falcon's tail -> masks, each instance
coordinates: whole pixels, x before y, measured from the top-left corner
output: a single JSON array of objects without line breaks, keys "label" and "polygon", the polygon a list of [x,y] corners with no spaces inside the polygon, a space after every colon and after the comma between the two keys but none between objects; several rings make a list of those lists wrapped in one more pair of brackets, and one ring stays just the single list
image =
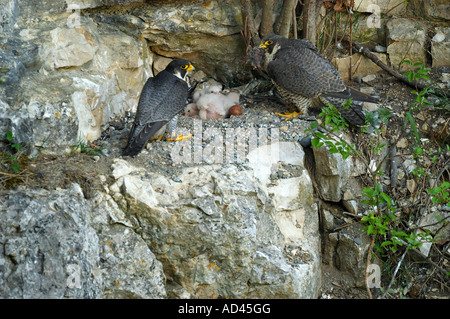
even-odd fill
[{"label": "falcon's tail", "polygon": [[362,105],[361,101],[357,102],[353,102],[349,105],[343,106],[343,102],[350,98],[347,98],[331,96],[327,94],[326,96],[319,96],[321,102],[326,105],[329,103],[333,104],[340,113],[348,122],[354,126],[359,127],[366,125],[364,112],[362,110]]},{"label": "falcon's tail", "polygon": [[368,102],[376,103],[380,101],[376,98],[361,92],[357,90],[350,87],[347,87],[347,89],[341,92],[329,92],[325,94],[325,96],[334,98],[347,99],[351,98],[355,101]]},{"label": "falcon's tail", "polygon": [[133,157],[139,154],[139,153],[145,146],[149,139],[156,135],[155,137],[160,137],[158,136],[164,134],[165,124],[166,126],[167,121],[157,121],[159,122],[148,123],[144,125],[137,128],[133,126],[132,131],[136,130],[138,133],[134,135],[133,133],[131,134],[126,147],[125,148],[122,153],[122,156],[129,156]]},{"label": "falcon's tail", "polygon": [[361,109],[361,106],[355,105],[353,104],[347,108],[345,107],[338,108],[339,111],[344,118],[351,124],[357,127],[361,127],[367,125],[365,121],[365,116]]},{"label": "falcon's tail", "polygon": [[147,140],[146,140],[142,143],[136,143],[136,141],[129,143],[123,151],[122,154],[122,156],[129,156],[133,157],[139,154],[140,152],[144,147]]}]

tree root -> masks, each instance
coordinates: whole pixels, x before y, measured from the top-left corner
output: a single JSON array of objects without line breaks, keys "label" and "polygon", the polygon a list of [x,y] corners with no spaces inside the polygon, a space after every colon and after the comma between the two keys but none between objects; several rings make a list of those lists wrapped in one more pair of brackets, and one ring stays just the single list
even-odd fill
[{"label": "tree root", "polygon": [[[411,83],[408,78],[408,77],[401,74],[396,70],[382,62],[379,58],[368,49],[359,43],[351,39],[347,36],[343,36],[342,40],[348,43],[351,43],[354,48],[359,52],[374,62],[378,66],[382,69],[401,81],[410,86],[415,88],[417,90],[423,90],[427,88],[427,84],[422,81],[413,80]],[[450,92],[448,90],[434,89],[433,94],[438,96],[445,97],[450,96]]]}]

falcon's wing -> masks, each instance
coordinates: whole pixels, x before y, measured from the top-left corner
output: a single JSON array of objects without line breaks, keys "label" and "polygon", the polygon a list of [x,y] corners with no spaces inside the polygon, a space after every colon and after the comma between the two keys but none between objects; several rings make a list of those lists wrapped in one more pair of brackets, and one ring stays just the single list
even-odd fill
[{"label": "falcon's wing", "polygon": [[173,75],[165,71],[161,71],[157,76],[149,79],[144,86],[139,101],[134,123],[128,139],[128,143],[122,155],[136,155],[145,145],[149,138],[150,138],[171,119],[184,109],[188,94],[188,86],[185,82]]},{"label": "falcon's wing", "polygon": [[311,98],[327,92],[339,92],[345,90],[345,84],[335,68],[324,58],[316,51],[306,46],[297,45],[293,46],[282,47],[275,55],[275,58],[268,65],[268,72],[270,77],[279,85],[288,90]]},{"label": "falcon's wing", "polygon": [[336,98],[340,98],[346,100],[350,98],[351,98],[355,101],[369,102],[376,103],[380,101],[376,98],[352,88],[351,87],[347,87],[347,89],[341,92],[329,92],[325,94],[328,97]]}]

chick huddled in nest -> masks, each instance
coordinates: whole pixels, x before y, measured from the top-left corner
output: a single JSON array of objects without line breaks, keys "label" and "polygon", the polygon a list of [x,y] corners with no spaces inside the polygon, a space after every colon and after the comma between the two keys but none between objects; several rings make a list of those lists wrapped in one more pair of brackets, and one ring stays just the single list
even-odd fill
[{"label": "chick huddled in nest", "polygon": [[193,101],[186,106],[185,111],[185,116],[192,117],[198,117],[203,120],[210,119],[221,119],[229,117],[232,115],[237,116],[242,114],[242,109],[239,105],[240,95],[238,92],[222,90],[222,85],[217,83],[210,82],[206,82],[196,88],[193,94]]}]

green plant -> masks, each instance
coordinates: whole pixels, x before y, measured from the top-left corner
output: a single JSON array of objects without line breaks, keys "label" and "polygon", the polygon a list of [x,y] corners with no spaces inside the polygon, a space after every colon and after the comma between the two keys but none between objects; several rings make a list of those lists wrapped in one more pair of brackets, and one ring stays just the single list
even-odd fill
[{"label": "green plant", "polygon": [[424,67],[423,63],[419,62],[413,63],[409,60],[405,59],[406,60],[402,60],[402,63],[406,64],[413,68],[417,67],[421,67],[416,71],[413,70],[409,72],[406,72],[402,75],[408,76],[408,78],[409,82],[413,82],[416,80],[421,80],[421,79],[429,81],[430,79],[428,76],[428,74],[431,69],[426,67]]},{"label": "green plant", "polygon": [[8,162],[10,167],[14,172],[18,173],[20,172],[19,157],[18,153],[23,147],[22,145],[18,143],[14,143],[14,137],[12,131],[8,130],[7,129],[6,136],[6,141],[8,146],[12,149],[13,153],[14,154],[10,154],[7,152],[2,153],[2,155],[7,162]]},{"label": "green plant", "polygon": [[4,68],[0,67],[0,85],[1,85],[5,82],[5,78],[3,74],[8,72],[9,70],[8,68]]},{"label": "green plant", "polygon": [[[428,232],[418,232],[416,227],[410,227],[407,221],[413,217],[412,213],[406,215],[393,199],[396,195],[387,189],[383,189],[381,181],[385,174],[382,169],[382,163],[388,159],[388,155],[383,151],[387,144],[381,137],[389,134],[387,125],[391,112],[387,109],[380,109],[377,116],[383,124],[380,129],[373,126],[375,134],[367,135],[365,145],[370,145],[364,149],[346,141],[340,133],[348,129],[348,125],[333,105],[322,108],[318,122],[312,122],[309,131],[312,136],[312,147],[326,147],[332,153],[339,153],[344,160],[351,156],[355,157],[366,167],[369,177],[367,186],[362,191],[363,200],[360,202],[366,206],[366,213],[361,219],[363,228],[372,240],[368,256],[367,265],[372,257],[372,246],[376,253],[390,261],[396,260],[396,254],[400,251],[404,251],[387,290],[388,291],[403,260],[405,252],[412,249],[420,249],[425,241],[434,241]],[[448,205],[449,199],[450,183],[446,181],[431,186],[429,182],[433,177],[430,169],[442,162],[443,154],[440,147],[438,153],[425,150],[414,119],[414,112],[426,106],[433,105],[426,97],[433,92],[431,86],[427,86],[424,90],[411,92],[416,96],[405,115],[402,133],[392,142],[394,146],[405,132],[408,125],[412,133],[411,137],[413,142],[411,149],[411,154],[417,166],[412,172],[417,184],[422,186],[411,197],[411,201],[418,201],[419,206],[411,208],[419,219],[428,206],[423,204],[423,196],[429,194],[428,202]],[[430,68],[426,68],[420,63],[410,65],[421,68],[406,75],[412,80],[429,80],[428,73]],[[369,113],[366,117],[366,123],[371,124],[375,118]],[[352,101],[348,101],[342,107],[348,107]],[[448,161],[443,163],[444,171]],[[440,178],[438,173],[437,182]],[[406,211],[411,211],[410,207]]]},{"label": "green plant", "polygon": [[84,153],[90,155],[95,155],[100,154],[103,149],[102,147],[99,147],[91,143],[87,143],[85,142],[81,139],[80,138],[77,144],[72,146],[72,151],[75,152],[79,151],[80,153]]},{"label": "green plant", "polygon": [[[432,90],[430,84],[424,89],[420,91],[414,90],[410,92],[416,96],[416,97],[409,109],[405,114],[406,119],[405,124],[409,122],[413,131],[415,137],[419,145],[420,143],[420,138],[418,130],[413,117],[413,112],[414,112],[425,106],[432,105],[432,103],[428,101],[426,97]],[[420,80],[424,80],[429,81],[428,73],[430,70],[430,68],[424,67],[423,63],[419,62],[413,63],[408,60],[401,61],[413,68],[421,67],[416,71],[414,69],[409,72],[405,72],[403,75],[408,77],[408,80],[411,82]]]},{"label": "green plant", "polygon": [[449,190],[450,192],[450,182],[445,181],[440,184],[440,186],[437,186],[432,189],[428,189],[428,194],[432,195],[431,200],[433,203],[444,204],[449,205],[450,201]]},{"label": "green plant", "polygon": [[30,159],[24,154],[23,149],[24,147],[19,143],[14,142],[15,138],[11,130],[7,130],[2,141],[2,149],[0,152],[0,189],[3,188],[9,189],[24,183],[26,183],[30,175],[29,171],[27,168]]},{"label": "green plant", "polygon": [[[352,151],[350,145],[344,141],[339,139],[336,135],[332,133],[338,132],[340,128],[349,126],[348,125],[343,118],[332,104],[327,107],[323,108],[321,115],[325,120],[325,125],[329,125],[334,129],[327,134],[317,131],[313,133],[314,137],[311,142],[312,142],[312,146],[318,148],[325,144],[328,146],[330,154],[340,153],[345,160],[350,155]],[[311,123],[311,130],[315,129],[320,125],[316,122]]]}]

